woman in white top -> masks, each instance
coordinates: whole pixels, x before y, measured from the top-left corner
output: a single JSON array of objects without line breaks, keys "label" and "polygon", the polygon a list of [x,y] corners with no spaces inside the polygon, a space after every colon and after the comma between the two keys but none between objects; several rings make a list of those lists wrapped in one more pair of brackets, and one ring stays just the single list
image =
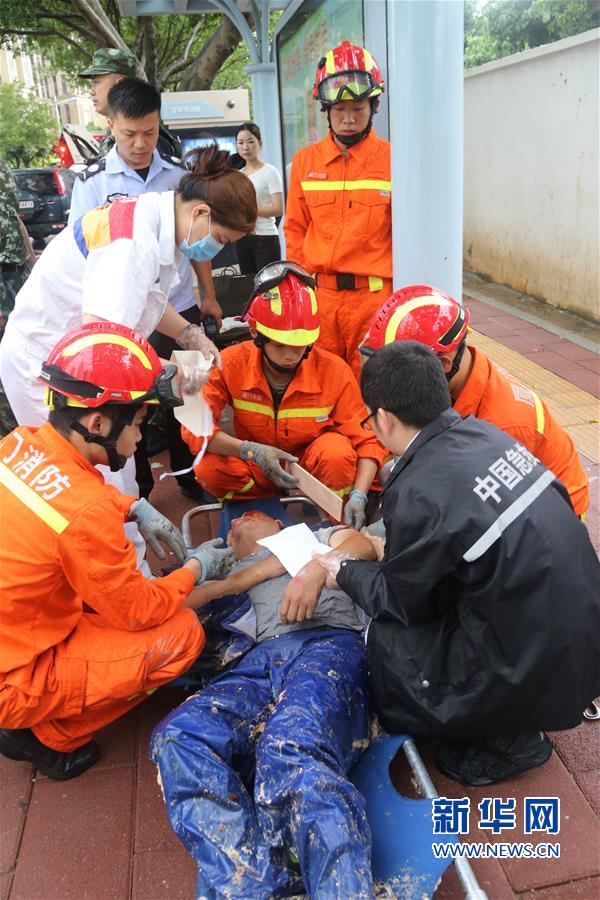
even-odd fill
[{"label": "woman in white top", "polygon": [[256,192],[258,208],[258,216],[254,233],[241,238],[236,245],[241,274],[254,274],[261,270],[264,266],[281,258],[281,249],[275,219],[283,214],[282,183],[280,174],[275,167],[262,161],[259,155],[262,144],[260,128],[254,123],[246,122],[241,125],[236,133],[237,151],[246,163],[241,170],[252,182]]}]

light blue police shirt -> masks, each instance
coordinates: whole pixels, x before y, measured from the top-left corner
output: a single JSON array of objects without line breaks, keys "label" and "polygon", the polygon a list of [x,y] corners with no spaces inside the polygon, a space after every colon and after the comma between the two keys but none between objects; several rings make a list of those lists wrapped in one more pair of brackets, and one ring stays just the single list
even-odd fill
[{"label": "light blue police shirt", "polygon": [[[116,144],[105,157],[91,164],[79,173],[73,187],[69,217],[69,225],[90,210],[123,197],[152,192],[158,193],[177,189],[181,177],[187,172],[178,156],[162,155],[155,147],[146,181],[119,156]],[[169,296],[169,302],[179,313],[195,305],[191,268],[188,259],[183,259],[178,271],[179,283],[174,286]]]}]

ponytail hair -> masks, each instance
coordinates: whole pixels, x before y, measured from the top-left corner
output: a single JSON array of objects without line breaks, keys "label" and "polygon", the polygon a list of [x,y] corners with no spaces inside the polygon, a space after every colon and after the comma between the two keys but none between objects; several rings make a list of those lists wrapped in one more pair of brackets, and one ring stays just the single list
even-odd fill
[{"label": "ponytail hair", "polygon": [[183,201],[192,201],[203,202],[210,206],[212,219],[221,226],[246,233],[252,232],[255,226],[257,215],[257,203],[254,185],[246,176],[232,167],[231,155],[226,151],[219,149],[218,144],[214,142],[206,146],[193,149],[185,155],[185,162],[190,171],[181,178],[177,191]]}]

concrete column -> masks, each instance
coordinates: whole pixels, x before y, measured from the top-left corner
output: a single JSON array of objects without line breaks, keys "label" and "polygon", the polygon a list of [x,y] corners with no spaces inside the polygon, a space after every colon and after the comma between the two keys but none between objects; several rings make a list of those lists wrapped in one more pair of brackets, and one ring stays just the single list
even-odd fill
[{"label": "concrete column", "polygon": [[390,137],[392,150],[394,288],[413,283],[427,283],[442,288],[460,301],[462,289],[463,142],[463,3],[456,0],[429,0],[425,2],[406,2],[402,0],[387,0]]}]

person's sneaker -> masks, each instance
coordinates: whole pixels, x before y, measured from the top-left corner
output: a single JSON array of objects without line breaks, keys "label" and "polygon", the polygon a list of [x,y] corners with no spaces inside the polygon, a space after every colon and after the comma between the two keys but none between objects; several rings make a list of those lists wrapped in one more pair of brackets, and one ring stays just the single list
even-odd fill
[{"label": "person's sneaker", "polygon": [[500,782],[527,770],[544,764],[549,758],[552,752],[552,746],[548,738],[541,732],[509,738],[490,739],[477,744],[443,745],[437,752],[435,759],[436,767],[446,776],[467,786],[482,786]]},{"label": "person's sneaker", "polygon": [[91,741],[71,752],[60,752],[52,749],[40,742],[30,729],[0,729],[0,754],[17,761],[26,761],[32,763],[38,771],[52,779],[59,780],[66,780],[79,776],[97,762],[100,756],[100,750],[96,742]]}]

